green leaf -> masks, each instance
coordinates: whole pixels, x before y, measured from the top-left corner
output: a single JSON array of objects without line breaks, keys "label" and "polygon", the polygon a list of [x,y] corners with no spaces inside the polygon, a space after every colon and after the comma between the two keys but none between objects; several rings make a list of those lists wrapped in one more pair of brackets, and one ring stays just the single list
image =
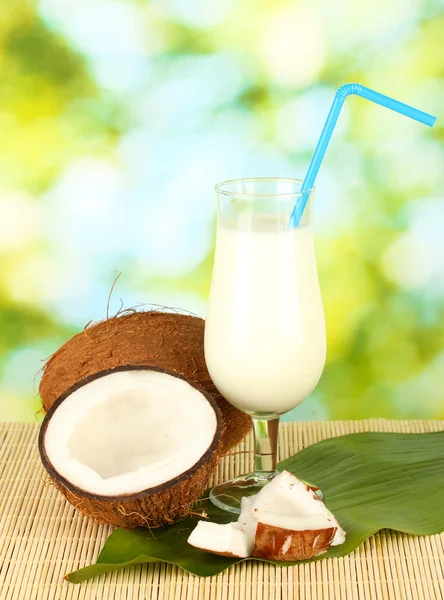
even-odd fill
[{"label": "green leaf", "polygon": [[[100,574],[136,564],[161,561],[179,565],[188,572],[206,576],[214,575],[222,571],[239,560],[208,554],[189,545],[186,540],[200,519],[196,516],[192,516],[178,523],[153,530],[143,528],[128,530],[121,528],[115,530],[107,540],[95,564],[71,573],[66,577],[69,582],[77,583]],[[221,523],[227,523],[233,520],[234,515],[225,512],[213,506],[209,500],[200,501],[196,510],[200,512],[205,511],[210,521]]]},{"label": "green leaf", "polygon": [[[419,434],[379,433],[358,433],[325,440],[309,447],[281,463],[279,469],[286,469],[322,488],[327,505],[347,532],[347,540],[343,545],[332,548],[325,554],[312,560],[319,560],[326,557],[345,556],[378,530],[388,528],[411,534],[422,535],[436,534],[444,530],[444,511],[441,504],[444,493],[444,432]],[[215,575],[241,560],[222,557],[198,550],[187,544],[187,539],[200,517],[194,515],[179,523],[151,531],[144,529],[129,530],[117,529],[109,537],[96,563],[67,575],[67,581],[77,583],[98,575],[135,564],[162,561],[179,566],[190,573],[200,576]],[[202,500],[196,508],[196,512],[206,512],[210,521],[226,524],[234,517],[216,508],[207,500]],[[273,563],[289,565],[294,563]]]}]

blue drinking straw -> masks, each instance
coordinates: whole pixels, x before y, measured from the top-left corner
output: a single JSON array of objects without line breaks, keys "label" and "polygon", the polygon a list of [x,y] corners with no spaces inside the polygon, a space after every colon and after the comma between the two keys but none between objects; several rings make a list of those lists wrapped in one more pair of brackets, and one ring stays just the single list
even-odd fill
[{"label": "blue drinking straw", "polygon": [[318,142],[301,188],[301,195],[299,196],[290,218],[290,225],[297,226],[300,222],[303,213],[309,198],[309,192],[312,188],[322,162],[344,102],[347,96],[354,94],[362,97],[432,127],[436,121],[436,117],[356,83],[344,85],[338,89],[331,107],[322,132]]}]

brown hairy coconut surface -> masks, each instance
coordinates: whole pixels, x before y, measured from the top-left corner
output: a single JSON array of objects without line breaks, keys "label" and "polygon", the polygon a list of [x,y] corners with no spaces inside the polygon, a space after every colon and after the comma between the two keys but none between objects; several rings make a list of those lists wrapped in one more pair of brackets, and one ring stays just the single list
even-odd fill
[{"label": "brown hairy coconut surface", "polygon": [[190,315],[152,311],[128,311],[117,316],[87,327],[67,342],[49,359],[44,368],[39,390],[44,409],[48,411],[55,401],[71,387],[80,381],[98,372],[125,365],[140,365],[157,367],[178,373],[190,381],[199,385],[214,398],[222,413],[223,425],[220,454],[225,454],[247,434],[251,427],[250,418],[227,402],[214,386],[207,369],[204,357],[204,320]]},{"label": "brown hairy coconut surface", "polygon": [[206,488],[209,479],[219,460],[218,450],[222,426],[220,411],[214,398],[199,386],[194,385],[206,398],[215,411],[218,426],[212,443],[206,452],[195,465],[183,473],[161,485],[133,494],[106,497],[87,492],[74,485],[56,471],[47,455],[45,447],[45,435],[50,420],[57,409],[70,394],[80,387],[98,378],[118,370],[124,370],[121,366],[115,369],[97,373],[73,386],[55,402],[45,417],[40,429],[38,444],[41,459],[52,483],[67,499],[75,508],[98,523],[103,523],[126,528],[145,527],[154,528],[176,522],[190,514],[194,503],[199,499]]}]

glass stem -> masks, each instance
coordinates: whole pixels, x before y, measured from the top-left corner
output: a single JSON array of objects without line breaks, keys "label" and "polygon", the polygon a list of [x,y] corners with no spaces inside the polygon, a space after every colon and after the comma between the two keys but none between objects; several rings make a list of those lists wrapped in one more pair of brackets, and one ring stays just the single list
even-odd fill
[{"label": "glass stem", "polygon": [[255,455],[254,459],[256,472],[272,473],[276,470],[277,458],[278,428],[279,430],[279,418],[266,419],[256,418],[252,417],[255,445]]}]

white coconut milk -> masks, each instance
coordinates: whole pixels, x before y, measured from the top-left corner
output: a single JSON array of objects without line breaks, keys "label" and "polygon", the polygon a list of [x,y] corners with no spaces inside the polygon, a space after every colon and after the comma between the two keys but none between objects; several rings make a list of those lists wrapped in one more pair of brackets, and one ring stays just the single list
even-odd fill
[{"label": "white coconut milk", "polygon": [[325,322],[315,259],[314,243],[311,227],[277,228],[275,217],[268,215],[242,225],[240,216],[237,221],[220,224],[218,228],[214,268],[205,333],[205,355],[210,374],[216,386],[229,402],[243,411],[262,415],[283,413],[298,405],[313,391],[322,373],[326,355]]}]

